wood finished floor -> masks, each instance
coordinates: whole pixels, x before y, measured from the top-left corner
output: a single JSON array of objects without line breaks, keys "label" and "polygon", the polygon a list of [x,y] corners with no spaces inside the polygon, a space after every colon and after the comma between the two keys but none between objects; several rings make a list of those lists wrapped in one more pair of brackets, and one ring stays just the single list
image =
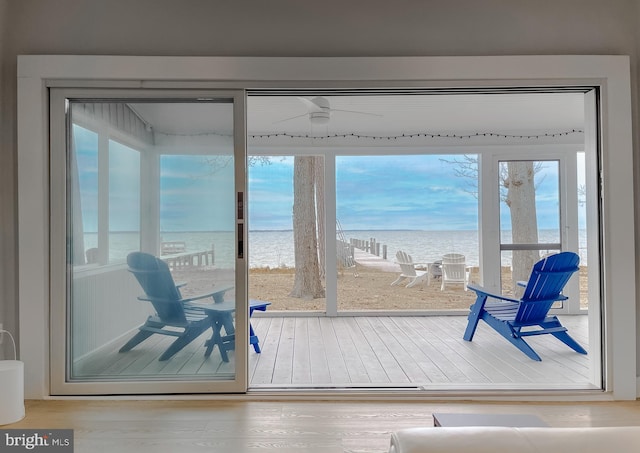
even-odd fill
[{"label": "wood finished floor", "polygon": [[[365,317],[256,317],[251,321],[261,341],[262,353],[249,352],[249,375],[251,388],[368,387],[413,387],[433,389],[464,387],[521,388],[590,388],[590,357],[576,353],[549,335],[533,337],[528,341],[541,356],[542,362],[532,361],[481,322],[473,342],[463,341],[461,337],[466,325],[466,316],[384,317]],[[223,376],[233,372],[233,352],[229,363],[222,362],[216,349],[207,360],[203,355],[207,332],[170,360],[163,362],[156,360],[172,339],[157,334],[127,353],[118,353],[119,342],[82,360],[75,365],[76,374],[88,376],[192,375],[199,376]],[[566,316],[561,318],[572,336],[584,346],[588,345],[587,316]]]},{"label": "wood finished floor", "polygon": [[26,401],[26,418],[2,429],[74,429],[75,453],[115,452],[120,453],[192,453],[211,452],[241,453],[277,451],[283,453],[379,453],[388,451],[390,432],[400,429],[417,426],[433,426],[432,413],[437,412],[489,414],[534,414],[552,427],[640,426],[640,402],[560,403],[478,403],[339,401],[103,401]]}]

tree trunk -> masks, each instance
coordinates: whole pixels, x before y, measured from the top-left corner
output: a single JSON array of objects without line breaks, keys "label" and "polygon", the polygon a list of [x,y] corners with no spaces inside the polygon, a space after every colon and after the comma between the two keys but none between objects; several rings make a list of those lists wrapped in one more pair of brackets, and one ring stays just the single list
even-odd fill
[{"label": "tree trunk", "polygon": [[294,286],[289,296],[308,299],[322,298],[325,294],[320,277],[317,242],[316,223],[316,212],[314,192],[314,156],[295,156],[294,161],[294,191],[293,222],[295,269]]},{"label": "tree trunk", "polygon": [[325,202],[324,165],[324,156],[315,156],[314,161],[315,202],[317,217],[318,259],[319,257],[319,274],[321,279],[325,278],[326,266],[326,256],[325,249],[326,243],[325,220]]},{"label": "tree trunk", "polygon": [[[507,164],[508,173],[504,183],[507,190],[506,204],[510,208],[512,232],[512,239],[514,244],[538,244],[538,231],[535,200],[534,165],[533,161],[512,161]],[[528,279],[533,266],[540,258],[538,250],[526,250],[524,251],[513,251],[512,264],[513,269],[512,276],[514,284],[514,292],[516,289],[515,282]]]}]

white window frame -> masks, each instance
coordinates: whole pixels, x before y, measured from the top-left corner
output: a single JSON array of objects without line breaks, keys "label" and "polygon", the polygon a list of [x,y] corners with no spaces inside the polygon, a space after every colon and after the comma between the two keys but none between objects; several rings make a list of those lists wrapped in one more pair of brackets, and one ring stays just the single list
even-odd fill
[{"label": "white window frame", "polygon": [[[516,86],[538,87],[599,86],[601,128],[599,136],[602,192],[601,221],[602,225],[603,331],[606,345],[604,367],[606,389],[600,394],[571,394],[569,398],[631,400],[637,396],[636,352],[637,348],[635,246],[630,71],[629,56],[560,56],[423,57],[308,58],[200,57],[78,56],[31,55],[18,57],[18,158],[20,354],[28,371],[25,375],[25,397],[44,398],[49,395],[49,258],[48,102],[47,89],[51,86],[81,86],[170,88],[174,87],[254,89],[269,88],[348,88]],[[567,399],[566,394],[543,398]]]}]

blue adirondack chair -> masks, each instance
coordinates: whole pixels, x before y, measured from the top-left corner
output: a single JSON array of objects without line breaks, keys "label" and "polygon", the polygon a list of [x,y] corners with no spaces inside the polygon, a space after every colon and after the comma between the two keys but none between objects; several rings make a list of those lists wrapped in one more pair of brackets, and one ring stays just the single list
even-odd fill
[{"label": "blue adirondack chair", "polygon": [[[534,335],[551,334],[577,352],[583,354],[587,354],[586,350],[569,335],[556,316],[549,316],[548,312],[554,302],[566,300],[566,296],[562,295],[562,290],[574,272],[578,270],[579,258],[577,254],[570,252],[563,252],[546,257],[535,264],[525,288],[523,297],[519,300],[491,293],[479,286],[471,284],[467,287],[477,293],[476,301],[470,308],[467,327],[463,336],[464,340],[471,341],[480,320],[480,318],[533,360],[542,361],[539,356],[523,338]],[[488,302],[488,298],[499,299],[495,302]],[[532,330],[528,328],[538,326]]]},{"label": "blue adirondack chair", "polygon": [[211,326],[210,320],[202,308],[191,305],[194,301],[209,299],[217,309],[231,313],[235,310],[234,303],[223,301],[225,292],[233,287],[220,288],[209,293],[187,298],[182,297],[180,290],[180,285],[176,285],[166,263],[152,255],[141,252],[131,252],[126,259],[130,270],[137,279],[146,294],[137,298],[141,300],[151,302],[155,310],[154,314],[148,317],[144,324],[139,327],[139,331],[124,345],[120,348],[119,352],[126,352],[154,334],[169,335],[177,338],[160,357],[160,361],[167,360],[200,335]]}]

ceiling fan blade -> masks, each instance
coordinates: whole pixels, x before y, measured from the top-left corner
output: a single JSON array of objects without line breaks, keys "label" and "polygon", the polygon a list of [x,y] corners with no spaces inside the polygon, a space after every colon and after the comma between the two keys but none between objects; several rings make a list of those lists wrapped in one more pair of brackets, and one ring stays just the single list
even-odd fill
[{"label": "ceiling fan blade", "polygon": [[342,112],[358,114],[373,116],[379,117],[383,117],[383,115],[374,113],[359,111],[346,110],[340,109],[331,109],[332,112]]},{"label": "ceiling fan blade", "polygon": [[297,97],[307,108],[309,112],[313,112],[322,111],[324,106],[323,104],[327,104],[325,108],[328,107],[328,102],[323,98],[315,97],[311,99],[304,97]]},{"label": "ceiling fan blade", "polygon": [[304,113],[302,114],[287,118],[272,122],[272,124],[276,124],[292,120],[298,118],[310,115],[308,113]]},{"label": "ceiling fan blade", "polygon": [[384,115],[373,113],[341,109],[332,109],[327,99],[321,96],[318,96],[311,98],[299,96],[296,98],[301,101],[307,108],[308,112],[273,122],[272,124],[276,124],[307,116],[308,116],[313,123],[314,119],[318,124],[321,119],[324,125],[329,121],[329,116],[331,112],[340,112],[364,115],[380,117]]}]

